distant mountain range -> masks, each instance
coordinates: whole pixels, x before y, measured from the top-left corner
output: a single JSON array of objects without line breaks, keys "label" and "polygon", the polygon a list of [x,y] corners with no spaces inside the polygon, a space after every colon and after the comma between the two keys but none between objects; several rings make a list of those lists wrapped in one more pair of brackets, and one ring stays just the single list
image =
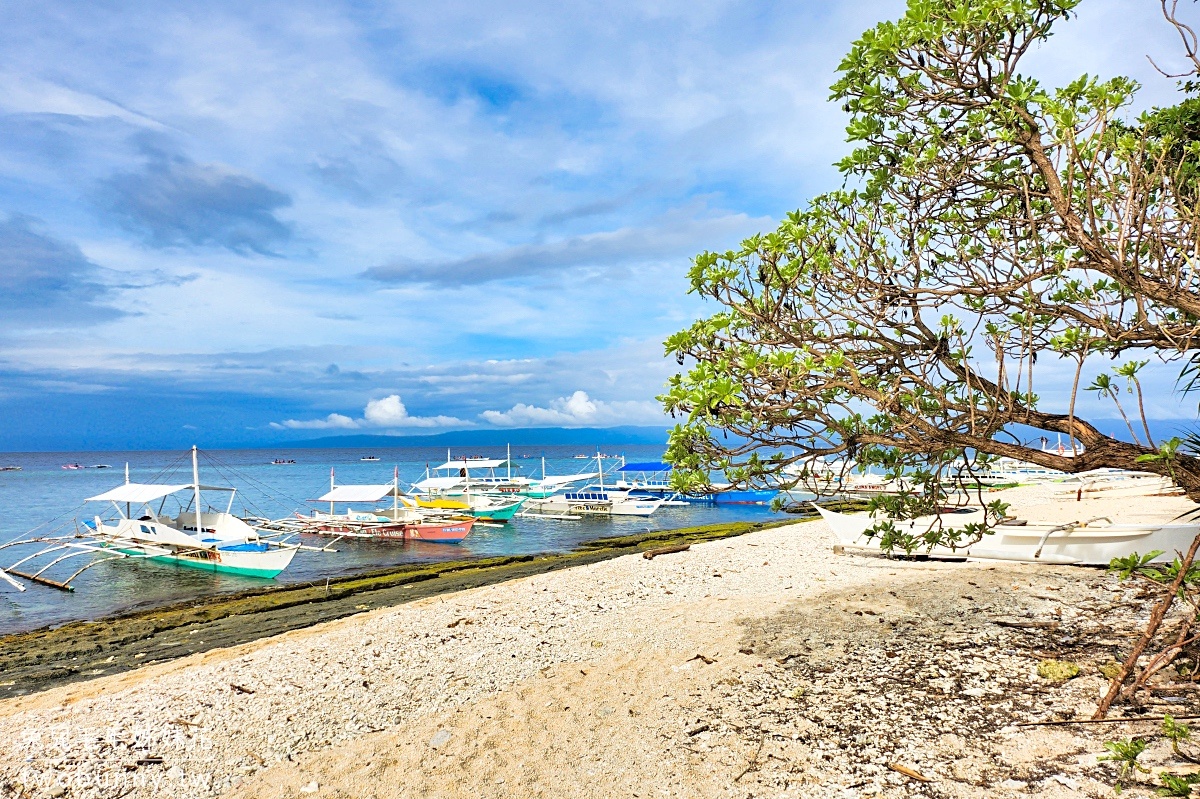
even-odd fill
[{"label": "distant mountain range", "polygon": [[417,436],[361,435],[332,436],[300,441],[288,442],[283,446],[301,448],[376,447],[465,446],[502,446],[508,444],[524,446],[642,444],[666,444],[667,428],[639,426],[621,426],[609,428],[529,428],[464,430]]}]

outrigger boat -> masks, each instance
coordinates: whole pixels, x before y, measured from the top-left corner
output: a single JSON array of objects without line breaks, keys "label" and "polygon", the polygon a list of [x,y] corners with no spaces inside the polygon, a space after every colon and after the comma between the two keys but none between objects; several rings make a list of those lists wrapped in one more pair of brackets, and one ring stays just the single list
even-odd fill
[{"label": "outrigger boat", "polygon": [[565,492],[547,498],[529,500],[530,516],[547,515],[573,516],[584,515],[617,515],[650,516],[667,502],[666,497],[634,492],[625,488],[606,487],[604,483],[603,464],[603,455],[597,453],[596,458],[599,469],[599,484]]},{"label": "outrigger boat", "polygon": [[624,464],[616,471],[622,476],[615,482],[618,488],[659,496],[667,499],[669,504],[680,502],[723,504],[768,504],[780,493],[773,489],[735,489],[728,483],[713,483],[707,492],[692,494],[681,494],[672,487],[669,475],[673,468],[672,464],[661,462],[634,462]]},{"label": "outrigger boat", "polygon": [[[518,492],[530,484],[529,478],[511,475],[512,462],[506,459],[463,458],[449,461],[432,469],[436,476],[427,475],[424,479],[414,484],[412,499],[421,509],[467,514],[483,522],[509,522],[527,500]],[[507,474],[503,476],[495,474],[498,468],[506,468]],[[472,469],[476,470],[476,475],[471,474]]]},{"label": "outrigger boat", "polygon": [[[361,538],[435,542],[440,543],[459,543],[469,535],[476,520],[472,516],[443,514],[435,517],[419,509],[413,500],[398,489],[398,469],[393,484],[336,486],[334,472],[330,470],[330,491],[313,502],[329,502],[329,513],[313,510],[309,516],[296,515],[304,524],[303,532]],[[375,504],[388,497],[393,499],[392,508],[387,510],[355,511],[348,507],[343,515],[335,512],[336,503]]]},{"label": "outrigger boat", "polygon": [[[117,513],[107,520],[98,515],[79,524],[72,535],[22,538],[0,545],[0,549],[31,545],[37,550],[0,570],[10,584],[13,576],[64,590],[73,590],[70,583],[88,568],[112,560],[138,559],[227,574],[272,579],[286,569],[299,549],[317,549],[262,535],[258,529],[230,512],[237,489],[200,484],[196,447],[192,448],[192,484],[143,484],[129,482],[127,470],[125,483],[85,501],[111,503]],[[79,556],[91,556],[91,560],[62,580],[49,577],[48,572],[59,564]],[[203,509],[202,492],[227,492],[230,498],[224,510]],[[176,495],[190,495],[189,501],[178,500],[178,509],[167,511],[167,499]]]},{"label": "outrigger boat", "polygon": [[[1055,525],[1043,523],[1000,523],[979,542],[963,548],[936,547],[919,553],[937,559],[964,560],[990,560],[1067,565],[1108,566],[1114,558],[1159,552],[1150,562],[1171,562],[1179,551],[1185,551],[1200,532],[1200,522],[1116,524],[1106,516]],[[866,513],[846,514],[830,510],[813,503],[842,546],[879,551],[879,538],[867,538],[866,531],[887,518]],[[967,507],[934,516],[892,522],[898,528],[918,535],[940,525],[950,529],[984,521],[983,509]]]}]

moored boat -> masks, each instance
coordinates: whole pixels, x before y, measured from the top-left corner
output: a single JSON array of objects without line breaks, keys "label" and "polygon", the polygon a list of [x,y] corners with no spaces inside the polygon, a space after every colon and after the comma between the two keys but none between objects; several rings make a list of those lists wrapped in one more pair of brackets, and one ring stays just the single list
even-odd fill
[{"label": "moored boat", "polygon": [[545,499],[532,499],[527,503],[530,510],[538,514],[633,516],[650,516],[665,504],[666,499],[660,496],[641,495],[622,489],[607,488],[602,484],[564,492]]},{"label": "moored boat", "polygon": [[[196,447],[192,449],[192,484],[142,484],[129,482],[127,467],[125,483],[85,501],[111,504],[113,513],[105,518],[98,514],[80,524],[74,535],[20,539],[0,545],[0,550],[12,547],[32,547],[36,550],[2,569],[6,574],[71,591],[70,582],[92,566],[111,560],[137,559],[208,571],[272,579],[286,569],[301,546],[262,535],[257,528],[231,513],[236,488],[200,485]],[[75,556],[92,558],[63,579],[51,576],[51,569]],[[224,509],[203,505],[203,496],[215,492],[228,493],[230,499]],[[176,499],[176,509],[167,510],[168,499]]]},{"label": "moored boat", "polygon": [[[334,470],[330,471],[330,491],[314,501],[329,503],[329,513],[314,511],[308,516],[297,515],[305,525],[304,532],[360,538],[427,541],[443,543],[459,543],[469,535],[476,520],[469,515],[443,512],[428,513],[420,508],[413,499],[403,494],[398,487],[398,469],[394,471],[394,481],[389,484],[367,485],[336,485]],[[336,505],[365,504],[376,505],[386,498],[392,498],[392,508],[356,511],[347,506],[345,513],[336,514]]]},{"label": "moored boat", "polygon": [[665,498],[670,501],[679,501],[720,504],[768,504],[779,494],[778,489],[735,489],[730,483],[712,483],[707,491],[686,494],[678,492],[671,483],[670,475],[674,465],[664,462],[627,462],[616,470],[619,476],[615,483],[617,488]]}]

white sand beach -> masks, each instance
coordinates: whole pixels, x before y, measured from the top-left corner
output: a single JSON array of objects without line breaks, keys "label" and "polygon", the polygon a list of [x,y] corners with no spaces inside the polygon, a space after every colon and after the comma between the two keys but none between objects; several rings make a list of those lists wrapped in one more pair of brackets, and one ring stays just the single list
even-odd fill
[{"label": "white sand beach", "polygon": [[[649,560],[636,555],[388,608],[246,644],[0,703],[0,796],[10,797],[608,797],[1112,796],[1113,768],[1096,763],[1105,739],[1153,731],[1153,724],[1017,727],[1023,721],[1086,718],[1107,684],[1096,669],[1125,649],[1149,610],[1138,589],[1096,569],[989,563],[939,563],[834,554],[824,523],[807,522],[699,545]],[[1057,521],[1106,515],[1120,521],[1165,520],[1195,506],[1180,497],[1056,499],[1060,486],[998,491],[1021,517]],[[1037,678],[1035,665],[1044,656],[1078,661],[1081,675],[1060,686]],[[1166,763],[1170,751],[1156,743],[1144,760]]]}]

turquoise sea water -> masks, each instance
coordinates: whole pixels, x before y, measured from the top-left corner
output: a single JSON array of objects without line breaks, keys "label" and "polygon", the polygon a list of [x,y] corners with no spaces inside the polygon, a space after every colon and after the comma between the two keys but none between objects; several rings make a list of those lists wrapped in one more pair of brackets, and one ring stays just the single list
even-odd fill
[{"label": "turquoise sea water", "polygon": [[[478,526],[461,545],[339,540],[334,553],[300,552],[276,582],[307,583],[391,565],[502,555],[569,551],[583,541],[608,536],[737,520],[759,521],[782,517],[764,506],[695,505],[663,508],[650,517],[599,518],[565,521],[518,518],[501,527]],[[331,467],[336,470],[337,484],[388,483],[398,466],[402,489],[423,476],[426,465],[435,466],[445,461],[446,449],[410,448],[385,449],[325,449],[215,450],[201,454],[201,483],[239,488],[233,507],[234,513],[277,518],[320,506],[307,501],[328,491]],[[190,452],[0,453],[0,465],[21,465],[21,472],[0,472],[0,542],[9,541],[42,524],[42,531],[71,532],[76,523],[106,509],[101,502],[87,508],[82,500],[123,483],[126,462],[133,482],[191,483]],[[153,563],[127,561],[98,565],[76,579],[74,594],[32,584],[23,594],[0,582],[0,633],[27,630],[224,592],[233,592],[270,583],[259,579],[220,575]],[[571,474],[594,469],[595,463],[573,457],[588,452],[584,447],[513,447],[513,460],[523,465],[527,474],[540,477],[543,454],[548,474]],[[630,461],[658,460],[661,446],[606,447],[606,454],[623,455]],[[502,447],[453,450],[453,456],[505,457]],[[109,464],[110,469],[63,470],[68,462],[84,465]],[[11,550],[0,550],[0,566],[12,563]],[[271,465],[275,458],[296,460],[295,465]],[[303,543],[320,545],[328,540],[314,536]],[[363,455],[379,456],[379,462],[361,462]]]}]

